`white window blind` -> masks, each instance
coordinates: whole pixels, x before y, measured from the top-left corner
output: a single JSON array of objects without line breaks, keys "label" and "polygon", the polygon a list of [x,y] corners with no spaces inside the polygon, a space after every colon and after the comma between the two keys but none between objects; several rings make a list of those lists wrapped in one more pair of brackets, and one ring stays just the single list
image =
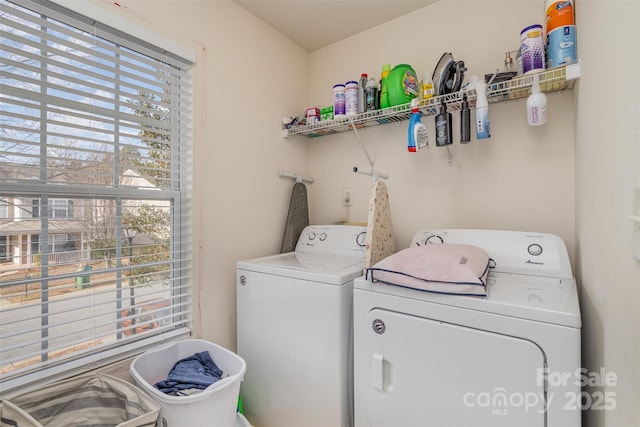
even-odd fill
[{"label": "white window blind", "polygon": [[149,344],[188,333],[191,322],[191,191],[192,183],[190,62],[189,61],[46,1],[0,0],[0,237],[0,389],[7,390],[29,381],[120,358]]}]

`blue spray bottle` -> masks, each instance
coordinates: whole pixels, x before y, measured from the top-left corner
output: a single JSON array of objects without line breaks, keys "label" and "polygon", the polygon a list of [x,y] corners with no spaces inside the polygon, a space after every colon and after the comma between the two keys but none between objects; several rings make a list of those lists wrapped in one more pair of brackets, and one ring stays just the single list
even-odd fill
[{"label": "blue spray bottle", "polygon": [[411,102],[411,112],[412,112],[409,123],[408,132],[408,152],[416,152],[419,150],[428,146],[428,134],[426,126],[421,121],[421,114],[419,108],[419,100],[413,99]]}]

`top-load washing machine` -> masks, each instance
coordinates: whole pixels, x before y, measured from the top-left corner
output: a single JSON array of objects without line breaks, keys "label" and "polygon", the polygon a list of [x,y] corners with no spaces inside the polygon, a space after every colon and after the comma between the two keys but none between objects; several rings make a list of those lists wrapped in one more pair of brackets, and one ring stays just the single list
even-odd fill
[{"label": "top-load washing machine", "polygon": [[347,427],[352,425],[352,318],[353,280],[362,275],[366,227],[342,225],[306,226],[299,239],[295,251],[237,263],[237,352],[246,361],[247,369],[241,389],[245,415],[252,424],[261,427]]},{"label": "top-load washing machine", "polygon": [[575,283],[565,245],[557,236],[540,233],[482,230],[438,230],[417,232],[411,246],[444,243],[468,244],[483,248],[494,264],[487,279],[487,296],[483,297],[433,293],[357,278],[354,285],[354,322],[355,426],[438,426],[579,427],[581,422],[580,369],[580,336],[581,320]]}]

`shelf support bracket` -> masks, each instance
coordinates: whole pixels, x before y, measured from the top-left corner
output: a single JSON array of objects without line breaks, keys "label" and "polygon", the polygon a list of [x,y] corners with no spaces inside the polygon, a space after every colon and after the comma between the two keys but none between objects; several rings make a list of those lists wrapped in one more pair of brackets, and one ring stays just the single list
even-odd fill
[{"label": "shelf support bracket", "polygon": [[371,176],[373,183],[379,179],[388,179],[389,175],[383,172],[375,170],[375,165],[367,149],[358,132],[353,119],[349,119],[350,123],[360,147],[364,153],[368,161],[371,171],[359,171],[357,167],[354,167],[353,170],[356,173],[366,174]]}]

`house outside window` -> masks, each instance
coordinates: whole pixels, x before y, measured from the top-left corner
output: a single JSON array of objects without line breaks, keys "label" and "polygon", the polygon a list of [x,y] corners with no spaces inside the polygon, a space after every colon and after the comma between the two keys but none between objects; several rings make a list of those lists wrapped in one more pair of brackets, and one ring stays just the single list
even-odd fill
[{"label": "house outside window", "polygon": [[[136,354],[158,342],[184,337],[191,332],[191,137],[191,61],[48,1],[0,0],[0,70],[3,74],[0,103],[0,300],[0,390],[9,391],[66,373],[70,375]],[[151,303],[162,308],[145,314],[153,320],[135,316]]]}]

